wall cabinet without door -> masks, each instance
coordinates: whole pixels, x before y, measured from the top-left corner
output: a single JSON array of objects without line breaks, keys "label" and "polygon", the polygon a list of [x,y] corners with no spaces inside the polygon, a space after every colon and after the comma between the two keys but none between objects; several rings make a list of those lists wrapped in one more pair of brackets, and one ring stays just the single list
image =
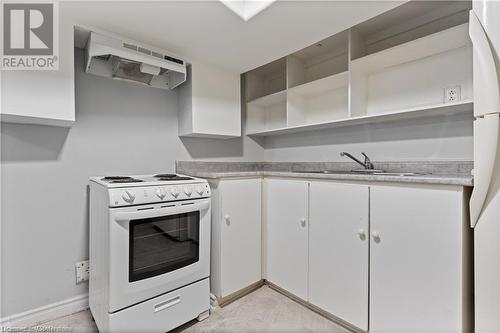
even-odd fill
[{"label": "wall cabinet without door", "polygon": [[310,185],[310,194],[309,198],[310,206],[309,247],[309,302],[314,305],[363,330],[368,330],[368,285],[369,201],[369,190],[367,185],[347,184],[313,181]]},{"label": "wall cabinet without door", "polygon": [[262,183],[260,178],[252,179],[224,179],[210,182],[213,191],[212,198],[212,237],[211,270],[211,292],[223,303],[224,299],[261,280],[261,191]]},{"label": "wall cabinet without door", "polygon": [[74,73],[74,56],[73,25],[65,19],[61,11],[59,33],[59,70],[2,70],[0,74],[0,104],[0,116],[2,122],[36,124],[69,127],[75,122],[75,96]]},{"label": "wall cabinet without door", "polygon": [[[465,112],[472,113],[472,50],[468,32],[468,11],[472,8],[469,1],[411,1],[398,7],[283,58],[245,73],[246,86],[247,120],[246,135],[270,135],[333,127]],[[451,88],[458,90],[458,96],[448,99],[445,91]],[[254,77],[265,78],[259,81]]]},{"label": "wall cabinet without door", "polygon": [[200,63],[192,63],[188,68],[188,79],[183,85],[179,86],[179,135],[190,137],[202,137],[225,138],[237,137],[241,136],[241,116],[240,75],[229,71]]},{"label": "wall cabinet without door", "polygon": [[281,288],[304,300],[307,300],[308,276],[308,182],[300,180],[278,179],[264,179],[264,189],[266,197],[266,232],[267,237],[266,246],[266,279]]},{"label": "wall cabinet without door", "polygon": [[468,229],[464,209],[464,194],[461,188],[382,186],[372,186],[370,190],[370,221],[371,235],[370,262],[370,332],[401,332],[405,331],[426,332],[472,332],[472,327],[468,321],[473,300],[468,280],[472,271],[469,258],[471,233]]}]

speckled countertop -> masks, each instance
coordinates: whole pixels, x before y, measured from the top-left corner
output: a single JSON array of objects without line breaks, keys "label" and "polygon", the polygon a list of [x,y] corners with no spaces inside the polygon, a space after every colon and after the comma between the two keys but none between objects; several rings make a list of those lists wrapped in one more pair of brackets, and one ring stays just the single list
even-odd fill
[{"label": "speckled countertop", "polygon": [[210,179],[237,177],[257,177],[261,176],[276,177],[341,180],[371,182],[388,182],[469,186],[473,186],[473,177],[471,176],[472,162],[455,161],[435,162],[416,161],[412,162],[374,162],[375,168],[384,170],[388,172],[417,172],[423,174],[414,176],[356,174],[306,172],[311,171],[331,170],[346,171],[358,168],[355,164],[348,162],[212,162],[190,161],[177,161],[177,172],[183,174]]}]

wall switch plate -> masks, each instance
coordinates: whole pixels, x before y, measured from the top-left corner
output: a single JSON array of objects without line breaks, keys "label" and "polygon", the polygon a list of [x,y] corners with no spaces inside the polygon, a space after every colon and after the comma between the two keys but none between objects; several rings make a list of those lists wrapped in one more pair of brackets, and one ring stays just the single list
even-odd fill
[{"label": "wall switch plate", "polygon": [[460,101],[461,97],[461,90],[460,86],[456,86],[452,87],[449,87],[445,88],[444,95],[444,103],[452,103]]},{"label": "wall switch plate", "polygon": [[75,263],[76,280],[76,284],[79,284],[89,280],[89,262],[87,259],[86,261],[82,261]]}]

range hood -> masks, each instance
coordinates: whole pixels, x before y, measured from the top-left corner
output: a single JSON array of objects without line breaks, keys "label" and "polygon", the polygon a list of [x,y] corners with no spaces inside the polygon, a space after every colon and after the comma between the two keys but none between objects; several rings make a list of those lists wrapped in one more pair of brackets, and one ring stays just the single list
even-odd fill
[{"label": "range hood", "polygon": [[91,32],[86,45],[86,65],[85,72],[110,78],[129,81],[157,88],[166,89],[173,89],[186,81],[186,61],[170,54],[166,51],[162,50],[146,45],[122,40],[118,38],[104,35],[95,32]]}]

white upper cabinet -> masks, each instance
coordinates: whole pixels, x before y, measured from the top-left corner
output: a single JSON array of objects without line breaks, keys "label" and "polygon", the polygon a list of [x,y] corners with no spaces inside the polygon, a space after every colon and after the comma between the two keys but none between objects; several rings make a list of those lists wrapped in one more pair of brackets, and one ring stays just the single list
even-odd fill
[{"label": "white upper cabinet", "polygon": [[310,186],[309,264],[309,302],[314,305],[363,330],[368,330],[368,306],[369,220],[369,191],[367,185],[344,184],[329,182],[319,182],[313,181]]},{"label": "white upper cabinet", "polygon": [[308,182],[300,180],[280,179],[265,179],[266,203],[266,236],[267,280],[285,290],[304,300],[307,300],[308,252]]},{"label": "white upper cabinet", "polygon": [[463,188],[420,186],[411,187],[395,186],[371,186],[370,191],[370,227],[371,231],[370,256],[370,332],[472,332],[469,319],[472,313],[470,307],[472,303],[471,282],[472,268],[469,264],[471,233],[466,222]]},{"label": "white upper cabinet", "polygon": [[198,137],[228,138],[241,136],[241,108],[240,85],[240,74],[223,69],[196,62],[193,62],[188,68],[188,81],[177,88],[179,91],[179,136]]},{"label": "white upper cabinet", "polygon": [[74,46],[73,25],[64,19],[63,6],[60,6],[59,35],[59,70],[9,70],[1,71],[1,122],[36,124],[58,126],[71,126],[75,120],[75,95],[74,72]]}]

